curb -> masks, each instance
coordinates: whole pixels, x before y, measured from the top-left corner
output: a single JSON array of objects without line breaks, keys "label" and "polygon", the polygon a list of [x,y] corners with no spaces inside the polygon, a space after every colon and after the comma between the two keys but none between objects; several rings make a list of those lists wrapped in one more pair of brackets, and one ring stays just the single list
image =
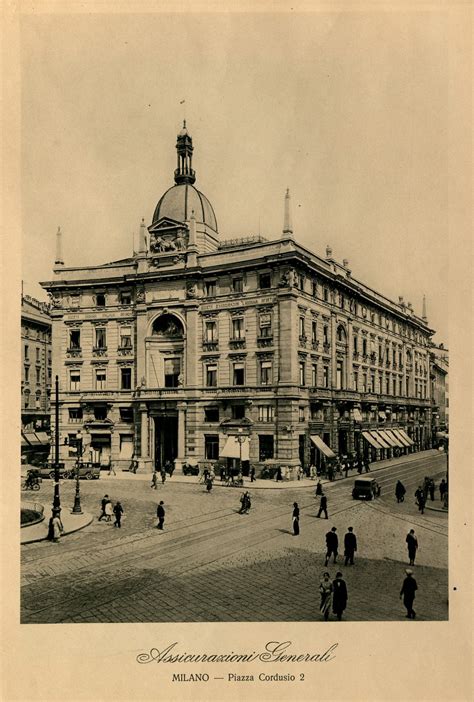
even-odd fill
[{"label": "curb", "polygon": [[[74,533],[90,525],[94,521],[94,516],[87,513],[83,516],[88,520],[83,522],[78,526],[73,528],[70,528],[64,531],[61,538],[69,534]],[[48,530],[46,527],[46,533],[42,536],[37,536],[33,538],[21,541],[21,545],[39,542],[47,539],[47,534]]]}]

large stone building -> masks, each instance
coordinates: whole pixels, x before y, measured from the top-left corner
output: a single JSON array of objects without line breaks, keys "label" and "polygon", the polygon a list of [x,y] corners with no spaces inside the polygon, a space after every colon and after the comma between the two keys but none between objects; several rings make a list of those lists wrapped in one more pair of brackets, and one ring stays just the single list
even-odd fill
[{"label": "large stone building", "polygon": [[432,412],[433,415],[432,426],[433,433],[435,437],[439,432],[447,432],[449,428],[449,351],[444,347],[444,343],[438,346],[432,345],[430,349],[430,370],[431,390]]},{"label": "large stone building", "polygon": [[375,460],[397,452],[427,449],[432,441],[429,360],[429,344],[433,331],[401,296],[395,303],[353,278],[347,261],[336,262],[329,246],[323,258],[294,241],[290,217],[290,197],[286,193],[283,231],[279,239],[268,241],[259,236],[222,241],[212,205],[195,186],[192,140],[185,126],[177,137],[177,166],[172,187],[158,200],[150,226],[141,223],[138,252],[130,258],[88,268],[65,268],[60,251],[60,232],[53,280],[43,283],[52,301],[54,374],[59,374],[61,391],[60,426],[62,459],[74,461],[74,455],[62,440],[67,437],[70,445],[80,429],[95,461],[106,463],[110,455],[119,467],[128,468],[133,454],[143,471],[173,459],[176,463],[241,458],[259,467],[272,460],[288,467],[318,463],[334,454],[361,453]]},{"label": "large stone building", "polygon": [[22,430],[45,430],[49,428],[50,410],[51,377],[52,369],[51,320],[49,313],[49,304],[39,301],[27,295],[22,295],[21,306],[22,373],[21,378],[21,412]]}]

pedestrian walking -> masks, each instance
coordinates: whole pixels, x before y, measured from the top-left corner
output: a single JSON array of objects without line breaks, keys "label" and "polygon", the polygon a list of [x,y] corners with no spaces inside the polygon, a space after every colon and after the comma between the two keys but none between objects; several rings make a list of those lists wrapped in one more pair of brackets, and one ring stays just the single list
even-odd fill
[{"label": "pedestrian walking", "polygon": [[293,535],[299,535],[300,532],[299,527],[299,520],[300,510],[297,502],[294,502],[293,505],[292,523],[293,525]]},{"label": "pedestrian walking", "polygon": [[441,501],[445,500],[444,499],[444,497],[447,491],[447,485],[445,479],[442,479],[439,486],[440,498]]},{"label": "pedestrian walking", "polygon": [[343,466],[345,477],[346,478],[348,477],[348,473],[350,468],[350,463],[349,458],[343,465]]},{"label": "pedestrian walking", "polygon": [[327,470],[327,476],[330,482],[331,480],[331,483],[334,479],[334,468],[332,464],[329,464]]},{"label": "pedestrian walking", "polygon": [[282,467],[278,466],[276,474],[276,481],[278,482],[283,480],[281,468]]},{"label": "pedestrian walking", "polygon": [[315,494],[316,496],[320,496],[323,494],[322,485],[321,481],[319,479],[316,486]]},{"label": "pedestrian walking", "polygon": [[151,484],[150,486],[151,488],[156,490],[157,488],[157,474],[156,470],[154,470],[152,476]]},{"label": "pedestrian walking", "polygon": [[110,477],[113,473],[114,476],[116,476],[116,474],[111,457],[109,457],[108,465],[109,471],[108,469],[108,474]]},{"label": "pedestrian walking", "polygon": [[166,471],[164,466],[162,466],[160,470],[160,473],[163,486],[164,485],[166,480]]},{"label": "pedestrian walking", "polygon": [[429,487],[429,492],[431,501],[434,501],[435,497],[435,491],[436,487],[435,483],[433,479],[431,479]]},{"label": "pedestrian walking", "polygon": [[349,564],[354,566],[354,554],[357,550],[357,541],[356,536],[353,532],[353,528],[351,525],[344,537],[344,544],[345,566]]},{"label": "pedestrian walking", "polygon": [[363,468],[364,464],[362,460],[359,460],[357,468],[358,474],[361,475],[363,471]]},{"label": "pedestrian walking", "polygon": [[213,485],[212,481],[210,477],[208,477],[206,483],[206,488],[208,495],[211,492]]},{"label": "pedestrian walking", "polygon": [[314,480],[316,477],[316,468],[312,462],[309,468],[310,478],[312,480]]},{"label": "pedestrian walking", "polygon": [[121,521],[122,515],[124,511],[120,501],[117,501],[113,509],[114,515],[115,515],[115,519],[114,526],[120,528],[121,528]]},{"label": "pedestrian walking", "polygon": [[250,470],[250,480],[252,484],[255,480],[255,472],[256,474],[255,468],[253,465]]},{"label": "pedestrian walking", "polygon": [[48,538],[54,542],[54,543],[58,543],[63,532],[64,532],[64,528],[60,517],[56,514],[50,518],[49,525],[48,534]]},{"label": "pedestrian walking", "polygon": [[366,460],[365,458],[364,463],[364,468],[366,473],[370,472],[370,464],[367,458]]},{"label": "pedestrian walking", "polygon": [[325,519],[328,519],[327,504],[327,498],[322,492],[320,501],[319,510],[316,518],[320,518],[321,514],[324,512],[325,516]]},{"label": "pedestrian walking", "polygon": [[102,518],[106,517],[106,505],[109,500],[108,496],[109,495],[105,494],[101,501],[101,513],[98,518],[98,522],[102,520]]},{"label": "pedestrian walking", "polygon": [[347,586],[340,571],[336,573],[336,577],[332,584],[333,586],[332,603],[333,613],[337,615],[337,620],[341,621],[343,612],[346,609],[348,596],[347,590]]},{"label": "pedestrian walking", "polygon": [[158,506],[157,509],[157,515],[158,521],[157,528],[161,530],[163,530],[165,515],[164,502],[160,501]]},{"label": "pedestrian walking", "polygon": [[105,507],[105,521],[110,522],[113,515],[113,506],[111,500],[109,499],[106,504]]},{"label": "pedestrian walking", "polygon": [[240,497],[240,500],[241,506],[239,510],[239,514],[242,514],[247,511],[247,500],[248,492],[243,492]]},{"label": "pedestrian walking", "polygon": [[406,618],[415,619],[416,613],[413,608],[413,604],[415,597],[415,593],[417,589],[417,583],[413,576],[413,571],[409,569],[405,569],[406,577],[404,579],[400,593],[400,600],[403,596],[403,602],[407,611]]},{"label": "pedestrian walking", "polygon": [[321,597],[320,606],[320,611],[322,615],[323,614],[325,622],[329,619],[329,615],[331,607],[332,599],[333,585],[330,578],[330,574],[328,572],[324,572],[321,580],[319,588]]},{"label": "pedestrian walking", "polygon": [[413,566],[415,562],[416,555],[418,547],[418,542],[415,533],[414,529],[411,529],[409,533],[407,534],[406,539],[407,546],[408,550],[409,561],[409,565]]},{"label": "pedestrian walking", "polygon": [[406,490],[403,484],[400,480],[398,480],[395,487],[395,494],[397,501],[397,503],[403,502],[406,491]]},{"label": "pedestrian walking", "polygon": [[336,533],[337,530],[336,527],[332,527],[331,530],[326,533],[326,544],[327,550],[325,560],[325,565],[326,567],[332,554],[333,556],[333,562],[336,563],[338,554],[338,537]]}]

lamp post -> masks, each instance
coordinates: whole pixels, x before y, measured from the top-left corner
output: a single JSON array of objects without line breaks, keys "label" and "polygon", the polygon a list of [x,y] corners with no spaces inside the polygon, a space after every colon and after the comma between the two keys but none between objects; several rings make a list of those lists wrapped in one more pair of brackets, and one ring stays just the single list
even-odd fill
[{"label": "lamp post", "polygon": [[235,437],[239,444],[239,472],[242,476],[242,445],[246,440],[247,436],[243,435],[243,431],[242,427],[239,427],[238,432],[238,433]]},{"label": "lamp post", "polygon": [[60,488],[59,483],[60,479],[59,458],[59,383],[58,374],[55,377],[55,441],[54,464],[54,492],[52,510],[52,517],[60,517],[61,510],[60,501]]},{"label": "lamp post", "polygon": [[83,444],[83,436],[80,429],[76,435],[77,449],[76,472],[76,486],[74,504],[72,511],[72,514],[82,514],[82,511],[80,497],[80,465],[82,464]]}]

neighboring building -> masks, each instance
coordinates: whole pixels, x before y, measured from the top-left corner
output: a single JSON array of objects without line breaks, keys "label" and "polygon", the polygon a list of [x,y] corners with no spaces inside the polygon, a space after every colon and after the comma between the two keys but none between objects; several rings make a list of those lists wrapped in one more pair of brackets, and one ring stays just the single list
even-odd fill
[{"label": "neighboring building", "polygon": [[290,199],[287,191],[282,237],[271,242],[257,236],[221,241],[213,208],[205,196],[194,187],[193,142],[184,126],[178,137],[175,183],[158,201],[148,232],[142,219],[138,251],[132,258],[87,268],[65,268],[60,251],[60,232],[53,280],[42,284],[52,300],[54,374],[59,374],[61,392],[60,425],[62,459],[73,461],[75,454],[62,441],[72,444],[80,428],[95,460],[105,464],[109,457],[127,469],[134,454],[144,472],[175,458],[177,463],[241,457],[258,466],[271,459],[287,466],[317,464],[331,454],[362,453],[374,460],[402,451],[421,450],[432,445],[429,369],[430,338],[434,332],[402,297],[395,303],[353,278],[347,261],[338,264],[328,246],[324,259],[294,241],[290,218]]},{"label": "neighboring building", "polygon": [[442,343],[438,346],[432,345],[430,349],[430,370],[432,413],[433,417],[432,426],[433,436],[440,432],[447,432],[449,428],[449,352]]},{"label": "neighboring building", "polygon": [[21,319],[22,361],[22,371],[21,390],[22,394],[21,411],[22,430],[49,430],[50,416],[50,401],[52,364],[51,319],[49,313],[49,305],[28,296],[22,296]]}]

